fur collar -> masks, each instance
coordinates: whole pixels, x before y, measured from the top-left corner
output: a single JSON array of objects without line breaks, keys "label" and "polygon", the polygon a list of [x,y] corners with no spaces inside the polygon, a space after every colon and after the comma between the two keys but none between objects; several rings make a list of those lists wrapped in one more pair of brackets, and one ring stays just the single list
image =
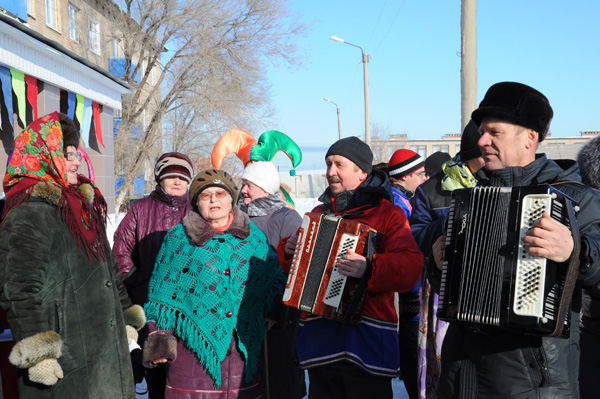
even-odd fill
[{"label": "fur collar", "polygon": [[183,220],[183,227],[191,243],[196,246],[200,246],[208,241],[218,235],[230,234],[242,239],[244,239],[248,237],[250,233],[250,221],[248,215],[240,211],[237,207],[233,207],[233,220],[228,229],[222,232],[216,230],[204,219],[195,211],[191,211]]},{"label": "fur collar", "polygon": [[[54,184],[48,184],[44,182],[40,182],[34,185],[31,193],[32,197],[40,198],[52,204],[57,206],[62,195],[60,187]],[[94,199],[94,190],[92,186],[88,183],[84,183],[78,186],[78,190],[82,193],[85,199],[88,203],[92,203]]]}]

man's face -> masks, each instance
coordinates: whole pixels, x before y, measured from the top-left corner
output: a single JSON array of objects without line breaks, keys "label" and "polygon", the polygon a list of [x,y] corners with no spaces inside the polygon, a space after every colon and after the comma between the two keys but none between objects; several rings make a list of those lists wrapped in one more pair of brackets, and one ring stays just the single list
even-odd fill
[{"label": "man's face", "polygon": [[428,179],[425,172],[424,168],[422,168],[408,175],[403,177],[401,184],[409,190],[413,192],[417,189],[417,187]]},{"label": "man's face", "polygon": [[350,160],[340,155],[331,155],[326,158],[327,171],[326,175],[329,185],[332,194],[336,195],[343,192],[355,189],[367,178],[368,174],[359,168]]},{"label": "man's face", "polygon": [[479,128],[481,136],[477,144],[481,148],[486,170],[493,170],[502,169],[508,167],[525,166],[534,161],[538,135],[537,132],[530,129],[494,118],[484,118]]},{"label": "man's face", "polygon": [[262,188],[249,181],[242,179],[242,183],[241,194],[243,202],[246,204],[250,203],[253,200],[271,195],[262,189]]}]

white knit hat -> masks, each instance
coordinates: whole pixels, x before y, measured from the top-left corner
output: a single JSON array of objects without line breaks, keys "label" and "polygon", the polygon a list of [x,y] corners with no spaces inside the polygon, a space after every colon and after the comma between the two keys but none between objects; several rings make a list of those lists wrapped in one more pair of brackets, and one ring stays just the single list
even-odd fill
[{"label": "white knit hat", "polygon": [[266,192],[272,195],[279,191],[280,181],[278,172],[275,166],[270,162],[260,161],[249,164],[244,170],[242,175],[242,179],[246,180],[256,185],[261,188]]}]

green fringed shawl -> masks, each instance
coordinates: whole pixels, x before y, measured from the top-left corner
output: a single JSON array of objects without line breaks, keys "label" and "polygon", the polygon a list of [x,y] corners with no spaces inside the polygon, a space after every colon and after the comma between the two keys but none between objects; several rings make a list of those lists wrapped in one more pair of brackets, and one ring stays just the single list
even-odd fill
[{"label": "green fringed shawl", "polygon": [[192,245],[182,223],[176,226],[168,232],[157,258],[154,271],[149,286],[149,294],[145,309],[148,320],[154,320],[158,329],[172,330],[198,358],[213,378],[217,387],[221,385],[221,363],[225,358],[235,329],[238,337],[238,345],[246,360],[244,379],[250,382],[256,370],[265,330],[264,318],[277,296],[282,294],[285,277],[274,252],[269,248],[265,236],[254,224],[250,222],[250,234],[244,239],[225,233],[218,233],[200,246]]}]

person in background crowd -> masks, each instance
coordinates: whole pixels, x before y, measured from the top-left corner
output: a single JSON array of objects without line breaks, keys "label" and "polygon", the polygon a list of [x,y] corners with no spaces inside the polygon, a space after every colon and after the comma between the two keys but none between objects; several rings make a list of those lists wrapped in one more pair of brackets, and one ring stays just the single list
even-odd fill
[{"label": "person in background crowd", "polygon": [[[581,184],[577,164],[571,160],[550,161],[544,154],[535,154],[538,146],[548,132],[553,111],[547,98],[534,88],[515,82],[501,82],[490,87],[477,109],[471,115],[473,122],[479,126],[480,138],[478,142],[486,165],[475,174],[480,186],[507,187],[549,183],[578,202],[577,224],[579,228],[581,249],[579,259],[581,266],[571,304],[569,338],[544,337],[496,330],[482,326],[476,330],[459,323],[450,323],[442,348],[442,369],[438,391],[438,398],[466,398],[507,397],[519,399],[540,398],[578,398],[579,350],[579,316],[581,300],[581,287],[597,294],[600,284],[600,198],[594,190]],[[529,253],[566,265],[570,260],[575,244],[569,228],[545,213],[521,239]],[[441,236],[433,245],[433,254],[440,276],[445,249],[445,237]]]},{"label": "person in background crowd", "polygon": [[158,255],[149,285],[148,298],[145,308],[148,316],[150,333],[144,345],[144,365],[150,368],[160,363],[168,362],[165,397],[169,399],[232,398],[263,398],[266,388],[258,368],[259,358],[266,329],[265,317],[275,302],[281,300],[285,276],[278,263],[276,254],[270,249],[265,236],[248,217],[235,206],[238,196],[238,189],[230,175],[221,170],[208,169],[197,174],[190,185],[189,198],[192,209],[182,222],[168,232]]},{"label": "person in background crowd", "polygon": [[427,180],[426,173],[424,168],[425,160],[422,156],[412,150],[404,149],[399,149],[393,154],[388,163],[388,172],[392,187],[392,191],[394,198],[394,203],[400,207],[405,212],[407,219],[410,218],[412,207],[409,200],[414,196],[414,192],[420,184]]},{"label": "person in background crowd", "polygon": [[442,166],[445,162],[449,161],[452,157],[446,152],[437,151],[432,154],[426,158],[425,163],[425,174],[428,179],[430,178],[442,170]]},{"label": "person in background crowd", "polygon": [[114,258],[111,253],[105,230],[107,205],[98,188],[88,179],[78,173],[82,154],[78,152],[79,132],[67,116],[55,112],[36,120],[15,138],[15,145],[3,182],[7,196],[0,233],[0,282],[0,304],[6,313],[16,343],[9,356],[10,362],[18,368],[18,391],[20,399],[59,398],[63,399],[106,398],[135,398],[128,341],[137,339],[137,330],[145,324],[145,318],[142,308],[132,304],[125,289]]},{"label": "person in background crowd", "polygon": [[[257,161],[248,164],[242,174],[241,202],[238,207],[249,216],[251,221],[266,235],[268,243],[275,252],[281,240],[294,234],[302,224],[302,219],[298,212],[287,207],[279,192],[280,183],[279,174],[276,168],[271,162]],[[274,399],[300,399],[306,395],[305,377],[304,372],[299,366],[296,353],[296,336],[300,310],[281,305],[276,312],[276,325],[268,331],[266,337],[269,392],[269,398]]]},{"label": "person in background crowd", "polygon": [[410,218],[411,230],[416,241],[425,258],[421,302],[419,328],[419,386],[418,390],[420,399],[435,398],[440,372],[440,362],[442,343],[448,323],[437,319],[438,295],[432,291],[427,271],[436,267],[431,252],[434,239],[444,234],[443,225],[448,214],[451,201],[451,193],[454,189],[474,187],[477,182],[473,174],[485,164],[477,143],[480,137],[477,127],[473,122],[469,122],[462,133],[460,151],[456,156],[442,165],[440,171],[418,187],[412,200],[413,210]]},{"label": "person in background crowd", "polygon": [[[581,351],[579,381],[579,386],[582,399],[589,399],[596,398],[598,394],[598,388],[597,379],[600,374],[600,360],[598,356],[600,349],[600,295],[594,290],[584,290],[583,295],[581,326],[581,336],[580,345]],[[590,140],[580,151],[577,158],[583,183],[600,192],[600,136]]]},{"label": "person in background crowd", "polygon": [[[418,395],[418,334],[420,299],[421,281],[408,292],[399,294],[399,349],[400,353],[399,374],[411,399],[416,399]],[[412,208],[410,201],[419,185],[426,181],[425,159],[414,151],[406,149],[398,149],[392,156],[388,164],[388,171],[392,185],[392,192],[394,196],[394,203],[400,207],[405,212],[407,219],[410,218]]]},{"label": "person in background crowd", "polygon": [[[186,155],[176,152],[169,152],[161,155],[155,163],[154,174],[157,185],[150,195],[133,203],[116,230],[114,236],[113,254],[115,255],[129,295],[133,303],[143,306],[147,299],[149,281],[157,255],[167,231],[181,222],[191,209],[188,198],[188,186],[193,175],[193,165]],[[140,382],[146,374],[149,399],[160,399],[164,397],[166,373],[164,365],[146,371],[141,364],[141,358],[136,358],[133,364],[136,384]],[[144,326],[139,335],[139,345],[143,345],[148,333],[148,328]]]},{"label": "person in background crowd", "polygon": [[[353,278],[362,278],[366,271],[371,274],[368,283],[368,291],[362,311],[362,319],[358,325],[345,324],[313,315],[301,318],[297,344],[299,359],[302,367],[308,369],[309,379],[309,397],[313,399],[393,398],[391,379],[396,376],[399,361],[398,356],[397,313],[394,303],[395,292],[406,292],[415,286],[421,273],[423,258],[412,237],[405,214],[393,204],[389,180],[384,172],[372,169],[373,155],[369,146],[357,137],[348,137],[335,142],[326,153],[327,179],[329,186],[319,198],[323,204],[315,208],[313,212],[334,215],[365,224],[383,233],[384,237],[373,257],[370,272],[365,257],[350,250],[338,260],[337,266],[340,273]],[[289,267],[299,236],[294,235],[279,247],[281,260]]]}]

